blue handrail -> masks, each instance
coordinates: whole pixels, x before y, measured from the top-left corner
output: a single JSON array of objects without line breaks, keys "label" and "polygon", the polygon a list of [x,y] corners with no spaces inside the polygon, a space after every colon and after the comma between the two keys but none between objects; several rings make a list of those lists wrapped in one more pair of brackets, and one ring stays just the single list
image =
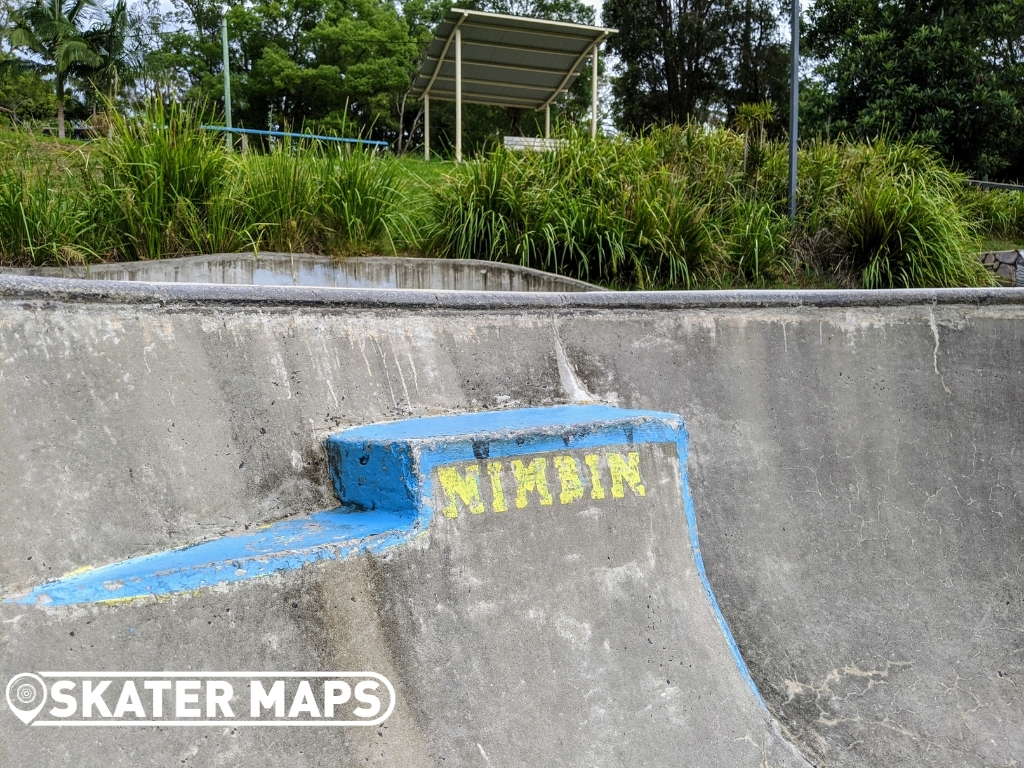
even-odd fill
[{"label": "blue handrail", "polygon": [[204,130],[242,134],[279,137],[286,138],[311,139],[343,143],[362,144],[386,148],[390,145],[385,141],[358,139],[279,131],[236,128],[229,128],[222,126],[210,126],[204,125],[200,127]]}]

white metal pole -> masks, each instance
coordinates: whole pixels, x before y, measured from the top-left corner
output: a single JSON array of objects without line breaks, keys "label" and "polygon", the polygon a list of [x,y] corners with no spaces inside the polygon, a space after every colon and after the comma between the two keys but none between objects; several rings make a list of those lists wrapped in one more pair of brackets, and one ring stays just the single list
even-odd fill
[{"label": "white metal pole", "polygon": [[545,131],[544,135],[545,139],[550,139],[550,105],[545,105]]},{"label": "white metal pole", "polygon": [[424,94],[424,161],[430,161],[430,100],[429,93]]},{"label": "white metal pole", "polygon": [[462,71],[461,66],[462,62],[461,49],[461,29],[455,29],[455,70],[456,68],[455,81],[456,119],[456,137],[455,156],[456,162],[462,162]]},{"label": "white metal pole", "polygon": [[598,103],[598,73],[599,69],[598,60],[598,46],[595,45],[593,51],[592,103],[591,138],[596,140],[598,113],[597,115]]}]

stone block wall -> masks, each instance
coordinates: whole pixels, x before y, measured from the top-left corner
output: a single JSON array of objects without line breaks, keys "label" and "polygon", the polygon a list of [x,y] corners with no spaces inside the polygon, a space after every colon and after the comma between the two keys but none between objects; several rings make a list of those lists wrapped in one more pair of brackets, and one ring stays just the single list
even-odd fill
[{"label": "stone block wall", "polygon": [[1024,287],[1024,250],[1007,250],[1005,251],[991,251],[980,254],[981,261],[1012,286]]}]

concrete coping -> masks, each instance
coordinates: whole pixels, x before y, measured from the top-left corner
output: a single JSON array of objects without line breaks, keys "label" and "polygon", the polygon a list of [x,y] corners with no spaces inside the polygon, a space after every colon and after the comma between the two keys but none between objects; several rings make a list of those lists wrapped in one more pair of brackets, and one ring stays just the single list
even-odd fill
[{"label": "concrete coping", "polygon": [[603,291],[607,289],[575,279],[515,264],[471,259],[445,259],[395,256],[355,256],[341,259],[315,254],[276,252],[239,252],[210,254],[132,262],[116,262],[58,267],[0,267],[0,274],[40,277],[138,282],[372,289],[401,289],[551,292]]},{"label": "concrete coping", "polygon": [[230,308],[315,307],[325,309],[372,309],[535,310],[558,309],[597,310],[733,309],[819,307],[881,307],[931,305],[1024,305],[1024,288],[961,288],[849,290],[771,290],[547,293],[328,288],[130,282],[53,278],[0,274],[0,300],[100,304],[154,304],[162,306],[217,306]]}]

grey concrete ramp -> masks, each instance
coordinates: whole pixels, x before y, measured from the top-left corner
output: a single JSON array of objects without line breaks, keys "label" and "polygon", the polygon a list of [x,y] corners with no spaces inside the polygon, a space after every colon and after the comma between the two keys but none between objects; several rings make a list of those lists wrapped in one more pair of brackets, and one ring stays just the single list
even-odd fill
[{"label": "grey concrete ramp", "polygon": [[[1016,290],[795,294],[593,294],[541,296],[136,286],[0,277],[1,488],[0,667],[3,682],[38,671],[373,671],[394,684],[394,712],[375,727],[32,727],[0,711],[4,763],[201,765],[472,764],[672,765],[999,766],[1024,762],[1022,507],[1020,379],[1024,366],[1024,295]],[[459,432],[463,454],[419,473],[401,469],[417,449],[364,430],[448,414],[498,418]],[[499,419],[565,406],[625,411],[619,437],[595,447],[572,444],[609,420],[585,418],[586,428],[538,430],[559,444],[537,444]],[[148,567],[139,557],[212,551],[241,541],[254,548],[224,560],[213,582],[195,562],[99,583],[112,600],[59,603],[103,568]],[[346,433],[366,450],[352,453],[349,468],[394,466],[395,483],[346,486],[324,443]],[[634,431],[652,417],[687,425],[688,453]],[[607,452],[637,457],[644,497],[622,475],[622,498],[613,498]],[[276,562],[262,547],[286,538],[298,563],[249,579],[249,569]],[[525,471],[543,457],[551,502],[510,467],[514,457]],[[590,454],[597,455],[607,498],[591,500]],[[558,456],[574,458],[583,498],[555,467]],[[489,464],[497,461],[507,509],[497,512]],[[155,583],[152,595],[120,601],[119,592]],[[502,433],[517,453],[489,453]],[[692,493],[692,524],[685,515],[687,480]],[[745,665],[766,707],[744,681]]]}]

